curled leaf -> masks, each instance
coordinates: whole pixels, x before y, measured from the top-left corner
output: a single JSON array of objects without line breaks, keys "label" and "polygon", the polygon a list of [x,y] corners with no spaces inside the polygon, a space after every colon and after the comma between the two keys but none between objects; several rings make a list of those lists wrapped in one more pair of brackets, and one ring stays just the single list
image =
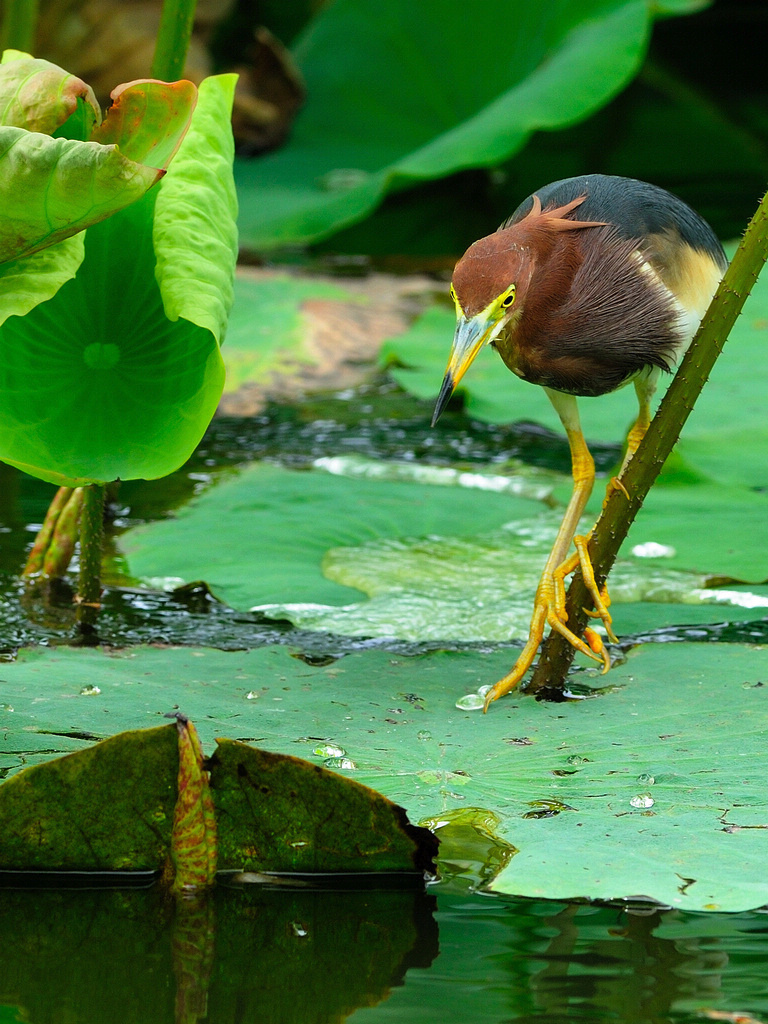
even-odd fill
[{"label": "curled leaf", "polygon": [[189,126],[197,101],[197,89],[189,80],[170,83],[147,80],[120,85],[110,93],[113,101],[102,124],[95,129],[90,140],[106,145],[116,144],[126,158],[160,169],[166,168],[177,150]]},{"label": "curled leaf", "polygon": [[173,888],[177,893],[205,888],[213,884],[215,879],[217,856],[217,838],[215,814],[208,781],[208,773],[203,768],[203,754],[194,725],[184,715],[177,715],[179,753],[178,795],[174,813],[171,854],[174,870]]},{"label": "curled leaf", "polygon": [[0,64],[0,124],[51,135],[74,114],[80,100],[85,110],[86,116],[91,125],[101,122],[101,112],[92,89],[84,81],[47,61],[23,56]]},{"label": "curled leaf", "polygon": [[161,176],[162,172],[125,158],[116,147],[47,136],[13,127],[0,127],[0,263],[25,257],[104,219],[139,199]]}]

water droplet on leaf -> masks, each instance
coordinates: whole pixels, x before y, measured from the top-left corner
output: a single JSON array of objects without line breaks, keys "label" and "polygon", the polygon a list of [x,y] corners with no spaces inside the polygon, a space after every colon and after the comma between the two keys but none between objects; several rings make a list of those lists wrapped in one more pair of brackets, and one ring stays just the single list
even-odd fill
[{"label": "water droplet on leaf", "polygon": [[477,693],[470,693],[458,699],[455,705],[458,709],[470,711],[483,709],[484,705],[484,697]]},{"label": "water droplet on leaf", "polygon": [[643,793],[632,797],[629,802],[632,807],[642,809],[646,809],[652,807],[655,802],[649,793]]},{"label": "water droplet on leaf", "polygon": [[337,745],[329,743],[314,747],[312,751],[314,755],[325,758],[343,758],[348,753],[345,749]]},{"label": "water droplet on leaf", "polygon": [[323,762],[325,767],[330,769],[345,770],[356,770],[357,768],[356,764],[349,757],[329,757]]}]

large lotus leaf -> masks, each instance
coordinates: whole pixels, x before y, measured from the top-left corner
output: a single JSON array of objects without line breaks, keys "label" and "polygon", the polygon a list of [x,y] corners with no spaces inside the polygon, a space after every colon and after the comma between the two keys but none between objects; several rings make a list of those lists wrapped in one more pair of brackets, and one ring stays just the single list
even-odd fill
[{"label": "large lotus leaf", "polygon": [[[286,618],[306,628],[366,636],[396,636],[411,640],[504,640],[527,635],[534,590],[562,514],[530,499],[542,484],[496,477],[475,477],[439,487],[429,471],[398,481],[395,467],[372,462],[370,477],[335,478],[319,472],[295,472],[260,464],[216,485],[180,511],[177,518],[132,529],[119,540],[132,574],[156,584],[205,579],[218,597],[240,610],[256,606],[272,618]],[[709,575],[731,576],[759,583],[768,577],[768,500],[764,495],[715,487],[680,487],[656,488],[631,531],[615,581],[614,600],[634,603],[614,609],[617,628],[624,634],[670,624],[750,618],[764,613],[766,596],[705,587]],[[655,602],[651,613],[637,602]]]},{"label": "large lotus leaf", "polygon": [[245,246],[262,249],[321,238],[369,213],[389,190],[409,182],[443,176],[465,167],[492,166],[519,150],[533,131],[575,123],[600,107],[631,79],[644,56],[652,15],[646,0],[561,0],[545,8],[519,0],[494,0],[474,8],[468,31],[465,8],[457,1],[422,0],[417,6],[405,0],[390,0],[385,9],[369,0],[341,0],[320,10],[293,51],[307,84],[308,99],[283,150],[255,161],[238,161],[236,174],[241,200],[241,232]]},{"label": "large lotus leaf", "polygon": [[158,170],[125,158],[116,147],[61,138],[56,138],[14,127],[0,127],[0,263],[22,258],[96,223],[137,201],[160,177]]},{"label": "large lotus leaf", "polygon": [[155,257],[152,241],[153,193],[87,231],[84,259],[75,278],[65,283],[53,298],[37,306],[24,317],[10,317],[0,329],[0,458],[34,475],[58,483],[164,476],[184,461],[197,444],[213,414],[223,386],[223,368],[218,346],[211,332],[182,319],[173,323],[167,319],[154,273]]},{"label": "large lotus leaf", "polygon": [[111,92],[112,103],[104,120],[91,134],[91,141],[106,145],[117,145],[122,153],[128,158],[159,169],[165,168],[176,152],[188,128],[197,101],[198,89],[189,81],[170,83],[148,80],[121,85]]},{"label": "large lotus leaf", "polygon": [[4,322],[11,316],[22,317],[41,303],[51,298],[65,282],[74,277],[84,257],[84,233],[80,232],[20,260],[12,260],[0,265],[0,332]]},{"label": "large lotus leaf", "polygon": [[538,503],[509,495],[487,494],[459,488],[449,490],[422,484],[336,478],[324,473],[294,472],[266,464],[258,464],[206,491],[195,503],[182,509],[174,521],[158,522],[129,531],[120,538],[133,575],[141,577],[175,577],[178,581],[205,578],[217,596],[242,609],[266,601],[317,601],[340,604],[358,597],[357,591],[326,579],[320,565],[328,549],[386,536],[453,534],[460,537],[497,527],[516,514],[523,517],[536,511]]},{"label": "large lotus leaf", "polygon": [[155,213],[153,236],[157,264],[156,273],[166,315],[172,322],[181,318],[209,331],[221,343],[233,300],[233,278],[238,246],[236,225],[237,203],[232,174],[234,146],[230,122],[236,75],[221,75],[207,78],[199,86],[197,103],[190,127],[160,186]]},{"label": "large lotus leaf", "polygon": [[17,51],[5,50],[0,65],[0,125],[24,128],[30,131],[51,135],[74,114],[80,101],[86,106],[90,123],[97,124],[101,119],[101,112],[92,89],[85,82],[48,61],[32,58]]},{"label": "large lotus leaf", "polygon": [[[214,412],[223,388],[224,369],[218,346],[231,302],[236,249],[229,118],[233,84],[232,75],[204,81],[191,125],[159,190],[88,230],[83,262],[75,278],[23,318],[10,318],[0,330],[3,349],[0,457],[30,473],[58,483],[161,477],[179,466],[195,448]],[[171,104],[170,121],[177,124],[180,115]]]},{"label": "large lotus leaf", "polygon": [[55,748],[64,741],[86,747],[84,736],[157,723],[161,714],[176,704],[196,722],[204,748],[223,734],[273,750],[334,764],[403,806],[413,821],[429,817],[436,825],[457,808],[481,808],[499,815],[498,835],[518,850],[493,886],[497,892],[563,899],[647,896],[681,909],[738,911],[768,903],[764,848],[765,809],[763,756],[766,715],[765,651],[738,645],[662,644],[640,646],[606,678],[587,672],[583,681],[613,684],[601,697],[564,704],[544,704],[514,695],[494,704],[487,715],[458,709],[455,701],[498,678],[509,667],[512,651],[437,653],[410,658],[383,652],[358,652],[326,666],[309,665],[282,647],[235,652],[146,648],[120,654],[60,648],[24,652],[2,671],[3,768],[45,759],[33,742],[40,737]]}]

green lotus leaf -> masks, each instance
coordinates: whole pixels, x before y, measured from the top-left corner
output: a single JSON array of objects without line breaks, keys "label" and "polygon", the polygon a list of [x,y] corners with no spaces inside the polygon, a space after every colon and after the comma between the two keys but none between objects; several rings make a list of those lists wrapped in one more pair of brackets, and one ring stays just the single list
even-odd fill
[{"label": "green lotus leaf", "polygon": [[42,134],[14,127],[0,127],[0,263],[25,257],[106,218],[139,199],[159,178],[161,172],[128,159],[115,147],[61,138],[54,139]]},{"label": "green lotus leaf", "polygon": [[293,54],[307,84],[308,99],[284,148],[258,160],[238,160],[236,171],[242,199],[241,227],[244,244],[262,250],[320,239],[367,216],[389,191],[471,167],[494,167],[521,149],[532,133],[577,123],[601,107],[633,78],[643,60],[654,10],[645,0],[563,0],[555,5],[532,4],[523,0],[490,0],[472,8],[471,30],[456,4],[446,6],[443,0],[388,0],[385,13],[375,0],[338,0],[320,10],[295,45]]},{"label": "green lotus leaf", "polygon": [[153,236],[157,262],[156,275],[163,299],[166,316],[172,321],[180,317],[212,332],[217,341],[221,342],[234,296],[234,269],[237,257],[237,202],[232,173],[234,150],[230,121],[236,75],[221,75],[207,78],[199,86],[197,103],[190,127],[161,184],[155,212]]},{"label": "green lotus leaf", "polygon": [[[75,276],[23,317],[9,317],[0,329],[0,458],[44,480],[69,484],[164,476],[184,462],[199,441],[216,408],[223,387],[224,369],[218,345],[231,302],[236,246],[229,115],[234,78],[228,75],[203,84],[190,127],[160,188],[89,228],[85,235],[84,256]],[[119,154],[117,148],[36,137],[56,145],[81,146]],[[32,302],[17,279],[16,306]],[[77,254],[67,253],[70,272]],[[173,145],[166,134],[162,146]]]},{"label": "green lotus leaf", "polygon": [[85,257],[75,278],[65,283],[54,297],[22,317],[11,317],[0,329],[0,458],[36,476],[59,484],[163,476],[179,466],[194,449],[214,412],[223,387],[224,369],[215,336],[186,320],[168,321],[154,272],[155,258],[151,236],[154,193],[86,231]]},{"label": "green lotus leaf", "polygon": [[20,260],[13,260],[0,265],[0,326],[11,316],[22,317],[41,303],[53,297],[63,284],[75,276],[84,256],[84,232],[79,232]]},{"label": "green lotus leaf", "polygon": [[[487,715],[467,709],[467,698],[508,670],[514,653],[508,649],[428,653],[412,657],[365,649],[331,662],[309,663],[284,646],[238,651],[134,647],[129,653],[52,647],[21,651],[16,662],[3,665],[2,749],[0,767],[10,775],[0,842],[19,825],[10,805],[11,793],[33,774],[20,768],[89,744],[89,738],[157,723],[163,711],[178,704],[196,723],[204,748],[227,732],[276,753],[305,757],[329,768],[332,748],[342,751],[347,764],[336,768],[405,808],[411,821],[442,820],[456,808],[482,808],[495,824],[496,836],[519,850],[491,885],[492,890],[516,896],[569,900],[645,896],[679,909],[734,912],[767,905],[768,891],[765,867],[765,727],[768,705],[765,650],[759,644],[663,643],[640,645],[605,677],[589,670],[573,679],[608,688],[591,700],[545,704],[515,693],[494,704]],[[128,764],[141,786],[154,768]],[[247,779],[237,768],[232,766],[247,798]],[[85,775],[94,791],[101,779]],[[224,832],[223,802],[216,797]],[[228,842],[222,835],[222,863]]]},{"label": "green lotus leaf", "polygon": [[81,100],[91,126],[101,121],[101,112],[92,89],[82,80],[45,60],[32,58],[17,51],[5,50],[0,68],[0,125],[11,126],[51,135],[75,113]]},{"label": "green lotus leaf", "polygon": [[125,157],[162,170],[166,168],[177,150],[188,128],[197,100],[197,89],[191,82],[182,80],[174,83],[147,80],[121,85],[111,92],[112,103],[103,122],[91,133],[91,140],[105,145],[116,144]]}]

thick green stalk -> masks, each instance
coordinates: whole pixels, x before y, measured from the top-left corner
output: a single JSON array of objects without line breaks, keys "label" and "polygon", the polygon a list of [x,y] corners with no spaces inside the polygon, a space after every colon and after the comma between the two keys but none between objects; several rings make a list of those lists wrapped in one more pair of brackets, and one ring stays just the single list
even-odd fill
[{"label": "thick green stalk", "polygon": [[165,81],[178,81],[182,76],[193,25],[197,0],[164,0],[151,72],[152,77]]},{"label": "thick green stalk", "polygon": [[[677,441],[683,427],[768,256],[768,194],[766,194],[752,220],[703,320],[700,328],[665,396],[642,442],[620,479],[626,491],[614,489],[604,506],[590,543],[589,549],[598,585],[604,582],[614,562],[620,547],[646,496]],[[554,633],[543,644],[538,664],[525,690],[530,693],[547,689],[562,690],[575,652],[560,634]],[[589,618],[584,610],[592,605],[581,574],[578,570],[572,580],[567,597],[566,607],[568,626],[580,636]]]},{"label": "thick green stalk", "polygon": [[0,49],[15,49],[27,52],[32,52],[34,47],[34,40],[38,14],[38,0],[7,0],[5,8],[0,39]]},{"label": "thick green stalk", "polygon": [[81,521],[80,542],[80,564],[79,585],[77,598],[78,612],[78,623],[94,623],[100,606],[101,590],[101,565],[103,541],[103,523],[105,488],[104,484],[91,484],[84,488],[84,498]]}]

